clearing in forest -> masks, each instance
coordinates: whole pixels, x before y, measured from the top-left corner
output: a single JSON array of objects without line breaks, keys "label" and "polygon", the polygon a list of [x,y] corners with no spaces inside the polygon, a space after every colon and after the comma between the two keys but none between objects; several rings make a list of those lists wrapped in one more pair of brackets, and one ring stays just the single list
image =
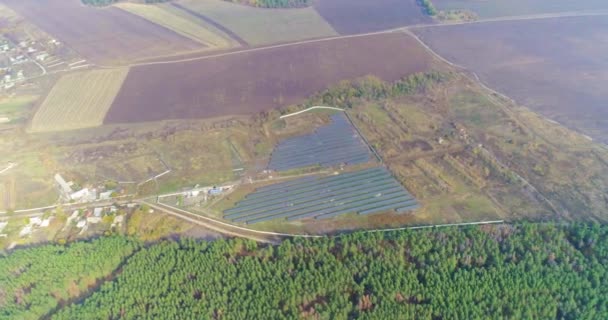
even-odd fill
[{"label": "clearing in forest", "polygon": [[151,22],[167,28],[183,36],[203,44],[210,49],[218,49],[233,47],[236,41],[231,40],[228,36],[211,26],[206,24],[202,21],[186,12],[169,5],[148,5],[124,2],[115,5],[123,10],[141,17]]},{"label": "clearing in forest", "polygon": [[338,35],[335,30],[311,7],[296,9],[269,9],[257,8],[216,0],[184,0],[176,3],[177,6],[192,13],[204,16],[222,25],[235,33],[251,45],[262,45]]},{"label": "clearing in forest", "polygon": [[39,132],[58,131],[100,126],[105,116],[128,73],[128,67],[119,69],[112,69],[87,71],[65,75],[53,87],[34,116],[31,125],[31,132]]}]

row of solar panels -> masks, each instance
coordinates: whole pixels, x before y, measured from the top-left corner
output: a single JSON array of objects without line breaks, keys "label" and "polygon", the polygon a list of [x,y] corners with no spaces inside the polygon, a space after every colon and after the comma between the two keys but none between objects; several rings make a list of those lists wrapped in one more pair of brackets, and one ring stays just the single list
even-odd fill
[{"label": "row of solar panels", "polygon": [[418,202],[392,176],[387,169],[380,167],[326,177],[308,177],[259,188],[240,202],[233,208],[224,211],[224,218],[228,220],[250,224],[277,219],[298,220],[306,218],[325,219],[347,213],[370,214],[393,210],[400,212],[406,212],[418,208]]},{"label": "row of solar panels", "polygon": [[341,113],[332,115],[330,124],[317,129],[316,131],[310,134],[287,139],[280,142],[273,151],[268,168],[277,171],[283,171],[303,167],[318,165],[326,167],[341,164],[358,164],[370,161],[370,151],[348,119],[344,114]]}]

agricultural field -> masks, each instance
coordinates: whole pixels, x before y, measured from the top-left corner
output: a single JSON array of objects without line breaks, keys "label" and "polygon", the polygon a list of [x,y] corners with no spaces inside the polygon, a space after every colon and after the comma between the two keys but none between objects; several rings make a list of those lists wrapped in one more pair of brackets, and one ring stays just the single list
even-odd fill
[{"label": "agricultural field", "polygon": [[121,9],[169,29],[185,37],[201,43],[210,50],[215,49],[226,49],[236,45],[236,41],[232,40],[229,36],[202,21],[184,11],[180,10],[173,6],[167,5],[150,5],[125,2],[115,5]]},{"label": "agricultural field", "polygon": [[471,11],[481,18],[492,18],[508,16],[529,15],[566,12],[588,12],[602,10],[608,10],[608,2],[601,0],[582,0],[578,1],[566,0],[498,0],[489,1],[468,0],[432,0],[433,3],[438,10],[446,11],[453,10],[466,10]]},{"label": "agricultural field", "polygon": [[158,25],[114,7],[99,9],[82,5],[80,0],[49,0],[41,2],[34,0],[5,0],[4,3],[31,22],[69,46],[87,59],[94,63],[103,65],[114,64],[123,64],[137,60],[182,52],[188,52],[203,49],[203,45]]},{"label": "agricultural field", "polygon": [[173,5],[201,18],[206,18],[229,29],[249,44],[255,46],[332,36],[338,35],[335,30],[311,7],[296,9],[265,9],[236,4],[220,0],[182,0],[174,3]]},{"label": "agricultural field", "polygon": [[604,84],[608,81],[608,62],[605,58],[608,54],[608,17],[577,17],[505,22],[422,28],[414,30],[417,35],[438,53],[447,59],[477,73],[481,80],[489,86],[514,99],[519,103],[551,119],[587,135],[604,143],[608,143],[608,109],[606,105],[608,93]]},{"label": "agricultural field", "polygon": [[322,0],[318,1],[314,1],[314,7],[317,11],[335,30],[341,34],[348,34],[365,33],[424,23],[431,23],[432,19],[424,14],[421,7],[417,4],[417,0],[376,0],[372,1],[362,0]]},{"label": "agricultural field", "polygon": [[106,117],[105,123],[126,123],[172,119],[197,118],[252,114],[301,102],[308,96],[342,80],[373,74],[385,80],[393,81],[409,74],[426,70],[434,60],[409,36],[403,33],[392,33],[287,46],[260,51],[236,53],[208,59],[204,58],[180,63],[137,66],[132,68],[123,86]]},{"label": "agricultural field", "polygon": [[32,119],[30,128],[30,132],[41,132],[69,130],[98,126],[102,124],[105,116],[128,73],[128,67],[119,69],[107,69],[79,72],[66,75],[60,78],[41,104]]},{"label": "agricultural field", "polygon": [[26,120],[27,116],[38,97],[34,96],[20,95],[22,96],[12,96],[0,98],[0,125],[4,123],[13,123]]},{"label": "agricultural field", "polygon": [[[582,137],[527,110],[492,96],[458,73],[451,73],[446,79],[405,93],[387,97],[382,93],[380,80],[357,80],[354,91],[344,83],[307,101],[305,105],[328,104],[345,107],[362,133],[380,154],[388,168],[422,206],[412,214],[382,213],[372,217],[350,214],[327,220],[297,221],[264,221],[251,226],[257,229],[271,231],[321,233],[362,228],[378,228],[410,225],[504,219],[583,219],[604,221],[608,217],[605,193],[608,152]],[[319,171],[264,173],[274,146],[282,140],[308,133],[331,122],[329,113],[317,111],[279,120],[279,115],[287,110],[270,110],[255,116],[110,125],[78,131],[56,132],[25,141],[19,134],[0,136],[0,141],[18,165],[2,178],[1,182],[15,181],[13,194],[16,208],[48,204],[56,200],[57,192],[52,183],[52,175],[58,171],[78,183],[102,183],[107,179],[100,169],[116,165],[116,174],[146,177],[150,170],[156,172],[155,157],[164,161],[172,172],[136,190],[142,195],[176,191],[185,186],[207,186],[253,179],[261,183],[242,185],[223,199],[205,208],[192,208],[196,212],[222,218],[222,212],[259,187]],[[350,92],[368,89],[377,94],[356,98],[348,97]],[[331,95],[341,98],[332,102]],[[238,175],[234,169],[244,168]]]}]

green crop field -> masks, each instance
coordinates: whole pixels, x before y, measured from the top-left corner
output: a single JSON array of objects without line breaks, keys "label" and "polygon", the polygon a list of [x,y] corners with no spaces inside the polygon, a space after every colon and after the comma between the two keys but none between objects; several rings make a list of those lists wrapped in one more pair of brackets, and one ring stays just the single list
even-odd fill
[{"label": "green crop field", "polygon": [[337,35],[336,31],[312,8],[292,9],[266,9],[250,7],[218,0],[185,0],[177,3],[181,6],[205,16],[231,30],[251,45],[261,45]]},{"label": "green crop field", "polygon": [[17,118],[21,118],[28,108],[30,106],[35,102],[38,97],[36,96],[22,96],[8,97],[0,100],[0,118],[7,118],[10,122]]}]

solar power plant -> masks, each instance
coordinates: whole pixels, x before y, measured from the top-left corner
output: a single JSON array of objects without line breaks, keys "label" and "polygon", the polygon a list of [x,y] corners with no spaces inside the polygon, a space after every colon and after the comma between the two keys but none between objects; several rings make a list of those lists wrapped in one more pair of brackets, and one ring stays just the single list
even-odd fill
[{"label": "solar power plant", "polygon": [[311,134],[291,138],[283,140],[274,148],[268,168],[277,171],[283,171],[298,168],[318,165],[326,167],[342,164],[358,164],[370,161],[370,150],[345,115],[341,113],[332,116],[330,124],[319,128]]},{"label": "solar power plant", "polygon": [[228,220],[250,224],[277,219],[286,219],[290,221],[308,218],[325,219],[348,213],[370,214],[394,210],[399,214],[417,209],[419,205],[412,195],[396,180],[385,167],[376,167],[327,177],[310,176],[259,188],[241,201],[233,208],[224,211],[224,218]]}]

